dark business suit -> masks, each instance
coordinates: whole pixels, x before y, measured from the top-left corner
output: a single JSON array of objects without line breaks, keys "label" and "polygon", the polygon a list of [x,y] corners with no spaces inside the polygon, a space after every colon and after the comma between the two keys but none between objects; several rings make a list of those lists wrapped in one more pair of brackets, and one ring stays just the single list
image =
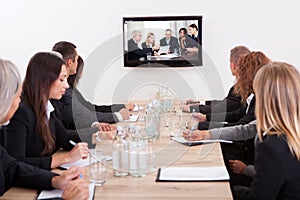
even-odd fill
[{"label": "dark business suit", "polygon": [[202,105],[190,106],[190,111],[192,112],[194,108],[196,112],[199,112],[203,114],[214,113],[218,113],[234,111],[242,107],[241,101],[241,97],[234,92],[234,86],[232,86],[229,91],[227,96],[222,100],[218,100],[206,101],[205,104],[207,105]]},{"label": "dark business suit", "polygon": [[147,48],[141,49],[139,48],[137,43],[132,39],[128,40],[128,53],[127,51],[128,57],[128,61],[139,61],[139,58],[146,57],[147,52],[148,53],[152,53],[152,48]]},{"label": "dark business suit", "polygon": [[[234,111],[221,113],[210,113],[206,114],[207,122],[200,122],[198,126],[199,131],[200,130],[206,130],[214,128],[226,127],[230,126],[241,125],[247,124],[256,119],[255,114],[255,96],[254,96],[250,103],[248,110],[246,114],[247,105],[243,105],[238,109]],[[219,122],[229,122],[225,124]]]},{"label": "dark business suit", "polygon": [[179,47],[178,39],[175,37],[171,36],[169,43],[168,45],[167,41],[165,36],[164,38],[160,40],[160,46],[166,46],[170,45],[169,50],[172,54],[176,48],[177,50]]},{"label": "dark business suit", "polygon": [[270,200],[273,199],[300,199],[300,163],[291,153],[286,140],[285,136],[280,136],[274,135],[272,136],[266,136],[261,143],[257,144],[256,148],[254,165],[256,172],[250,191],[250,199],[260,200],[261,199],[265,200],[266,199]]},{"label": "dark business suit", "polygon": [[[62,106],[62,112],[61,110],[62,117],[62,121],[66,129],[74,130],[77,128],[85,128],[90,127],[93,122],[97,121],[101,122],[114,123],[118,121],[117,117],[112,113],[112,109],[113,110],[119,109],[117,111],[126,106],[124,104],[120,104],[109,106],[97,106],[85,100],[81,93],[76,89],[69,87],[63,96],[61,100]],[[96,110],[100,110],[111,111],[109,112],[96,112]],[[76,128],[75,125],[75,120],[76,122]]]},{"label": "dark business suit", "polygon": [[53,152],[48,155],[41,156],[44,146],[43,142],[36,132],[36,117],[33,111],[26,102],[22,101],[18,109],[10,121],[9,125],[6,126],[6,131],[4,137],[4,146],[8,153],[12,156],[19,160],[38,167],[49,170],[51,169],[51,165],[52,159],[51,155],[60,148],[67,150],[71,150],[73,147],[69,142],[70,139],[76,142],[81,142],[79,135],[75,133],[74,134],[68,133],[62,124],[56,116],[55,112],[51,112],[49,121],[51,133],[55,139],[55,143],[56,147]]},{"label": "dark business suit", "polygon": [[19,187],[23,187],[41,190],[44,189],[48,190],[53,189],[51,185],[51,181],[52,177],[57,175],[53,173],[27,164],[22,162],[17,161],[17,160],[10,156],[2,146],[0,146],[0,196],[2,196],[10,187],[14,186]]}]

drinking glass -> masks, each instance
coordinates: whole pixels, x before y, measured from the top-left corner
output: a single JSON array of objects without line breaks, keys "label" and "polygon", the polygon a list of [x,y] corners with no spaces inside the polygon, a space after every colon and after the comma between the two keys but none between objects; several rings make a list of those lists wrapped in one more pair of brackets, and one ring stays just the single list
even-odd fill
[{"label": "drinking glass", "polygon": [[94,150],[96,151],[90,152],[89,160],[90,164],[89,167],[90,177],[90,181],[96,185],[97,186],[102,186],[106,181],[106,158],[105,154],[101,151],[100,151]]}]

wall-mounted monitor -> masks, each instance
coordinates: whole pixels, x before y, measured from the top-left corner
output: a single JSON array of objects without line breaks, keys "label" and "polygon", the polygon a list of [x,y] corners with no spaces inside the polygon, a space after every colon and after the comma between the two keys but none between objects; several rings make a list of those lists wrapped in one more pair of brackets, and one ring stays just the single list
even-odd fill
[{"label": "wall-mounted monitor", "polygon": [[149,16],[147,17],[123,17],[123,38],[124,60],[124,66],[128,67],[195,67],[202,66],[202,16]]}]

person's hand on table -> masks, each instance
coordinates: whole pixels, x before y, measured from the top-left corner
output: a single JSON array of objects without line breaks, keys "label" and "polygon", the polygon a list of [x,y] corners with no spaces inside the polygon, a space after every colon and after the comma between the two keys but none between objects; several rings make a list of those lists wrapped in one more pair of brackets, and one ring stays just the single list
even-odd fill
[{"label": "person's hand on table", "polygon": [[196,130],[192,131],[188,130],[183,132],[183,136],[186,140],[191,141],[202,140],[206,139],[210,139],[211,137],[211,135],[209,131],[207,130],[199,131],[201,130]]},{"label": "person's hand on table", "polygon": [[69,184],[68,184],[63,192],[62,197],[63,199],[68,200],[75,200],[79,199],[81,200],[85,200],[89,199],[89,183],[86,181],[82,179],[79,179],[71,181]]},{"label": "person's hand on table", "polygon": [[119,112],[122,116],[123,120],[128,120],[130,118],[130,114],[128,110],[123,108],[123,110],[122,108]]},{"label": "person's hand on table", "polygon": [[99,123],[99,130],[104,132],[107,131],[112,131],[113,129],[113,128],[110,124],[106,123]]},{"label": "person's hand on table", "polygon": [[134,109],[135,105],[134,103],[130,102],[129,103],[125,105],[125,108],[130,111],[132,111]]},{"label": "person's hand on table", "polygon": [[238,174],[242,174],[242,173],[246,166],[246,164],[239,160],[230,160],[228,161],[230,169],[235,173]]},{"label": "person's hand on table", "polygon": [[201,113],[194,113],[193,115],[195,119],[199,122],[206,122],[207,121],[206,117],[207,116]]},{"label": "person's hand on table", "polygon": [[72,181],[80,178],[80,175],[84,173],[83,169],[79,167],[72,167],[62,173],[61,175],[55,176],[51,179],[51,183],[52,187],[57,188],[55,189],[60,189],[64,190],[71,181],[72,183]]},{"label": "person's hand on table", "polygon": [[66,158],[66,163],[71,163],[76,161],[80,159],[84,159],[88,158],[89,151],[88,146],[88,144],[84,142],[79,142],[81,143],[77,143],[72,150],[67,153]]}]

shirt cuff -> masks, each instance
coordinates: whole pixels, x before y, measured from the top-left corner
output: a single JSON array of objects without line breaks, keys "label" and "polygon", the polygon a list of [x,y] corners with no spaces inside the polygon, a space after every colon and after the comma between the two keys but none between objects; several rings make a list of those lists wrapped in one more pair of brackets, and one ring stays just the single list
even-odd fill
[{"label": "shirt cuff", "polygon": [[122,121],[123,119],[122,115],[118,112],[114,112],[114,113],[117,117],[118,121]]}]

